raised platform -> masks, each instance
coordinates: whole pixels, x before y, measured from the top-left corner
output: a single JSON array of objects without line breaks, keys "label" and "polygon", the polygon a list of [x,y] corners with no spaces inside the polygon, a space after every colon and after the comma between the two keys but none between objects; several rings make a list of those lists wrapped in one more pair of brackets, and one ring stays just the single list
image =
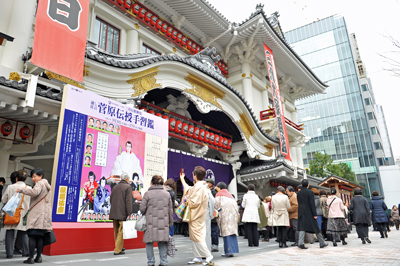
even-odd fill
[{"label": "raised platform", "polygon": [[[101,252],[114,250],[114,234],[112,222],[77,222],[73,223],[67,222],[53,222],[53,229],[56,236],[57,242],[51,245],[44,247],[43,254],[52,256],[53,255],[63,255],[85,253]],[[138,232],[138,237],[135,239],[124,240],[124,245],[125,249],[132,249],[145,248],[145,243],[143,243],[143,232]]]}]

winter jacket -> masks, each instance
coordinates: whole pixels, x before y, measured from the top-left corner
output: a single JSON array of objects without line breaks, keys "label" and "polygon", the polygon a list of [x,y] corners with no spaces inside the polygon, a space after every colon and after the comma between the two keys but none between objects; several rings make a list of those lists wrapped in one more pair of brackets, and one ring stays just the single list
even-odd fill
[{"label": "winter jacket", "polygon": [[344,212],[345,207],[342,200],[335,195],[332,195],[328,197],[327,204],[329,211],[328,218],[345,218],[344,214],[343,210]]},{"label": "winter jacket", "polygon": [[258,209],[259,213],[260,220],[260,224],[259,222],[257,226],[259,228],[267,227],[268,225],[268,221],[264,206],[262,201],[260,199],[260,205]]},{"label": "winter jacket", "polygon": [[297,198],[299,207],[298,210],[299,214],[298,219],[298,231],[304,231],[310,233],[319,233],[320,231],[317,221],[313,216],[317,216],[314,199],[314,193],[309,189],[304,187],[297,193]]},{"label": "winter jacket", "polygon": [[377,223],[384,223],[388,222],[388,220],[385,210],[387,210],[387,207],[385,203],[381,198],[380,196],[373,196],[371,199],[370,204],[370,208],[372,212],[372,217],[374,222]]},{"label": "winter jacket", "polygon": [[295,193],[293,193],[292,196],[289,196],[290,208],[288,209],[289,217],[290,221],[292,219],[298,219],[298,209],[297,194]]},{"label": "winter jacket", "polygon": [[131,186],[124,180],[121,180],[113,189],[111,194],[110,201],[111,204],[110,217],[111,220],[118,220],[125,221],[133,212],[132,207],[132,203],[133,199]]},{"label": "winter jacket", "polygon": [[254,191],[248,191],[243,197],[242,206],[244,210],[242,218],[242,222],[244,223],[248,222],[249,223],[260,223],[260,219],[258,209],[260,206],[260,200],[258,196],[256,195]]},{"label": "winter jacket", "polygon": [[320,195],[320,204],[322,211],[322,215],[324,218],[328,218],[329,212],[329,210],[327,206],[326,205],[327,196],[326,195],[322,195],[321,197]]},{"label": "winter jacket", "polygon": [[147,227],[146,231],[144,232],[143,241],[144,243],[159,242],[168,242],[169,238],[169,232],[170,228],[173,224],[173,215],[171,198],[169,193],[165,191],[162,185],[152,185],[145,194],[140,205],[140,210],[143,215],[146,215]]},{"label": "winter jacket", "polygon": [[316,211],[318,216],[322,216],[323,214],[320,201],[320,197],[318,195],[314,195],[314,199],[316,208]]},{"label": "winter jacket", "polygon": [[33,229],[39,229],[48,231],[52,231],[52,222],[51,191],[51,187],[46,179],[41,179],[34,184],[36,185],[32,188],[29,187],[20,189],[20,193],[24,194],[31,197],[30,204],[30,211],[27,218],[26,230]]},{"label": "winter jacket", "polygon": [[[24,231],[26,231],[26,226],[23,226],[23,218],[27,212],[29,208],[30,204],[30,196],[25,195],[24,200],[22,203],[21,217],[19,223],[14,225],[4,225],[4,229],[6,230],[13,229]],[[18,188],[20,189],[26,187],[25,183],[21,181],[19,181],[14,184],[7,186],[7,187],[1,199],[2,203],[5,205],[11,198],[16,192],[17,187]],[[23,196],[24,195],[20,193],[18,198],[22,199]],[[17,206],[19,207],[21,203],[22,202]]]},{"label": "winter jacket", "polygon": [[290,204],[289,199],[287,195],[280,193],[278,193],[271,198],[272,206],[271,213],[272,217],[272,226],[290,226],[288,210],[290,208]]},{"label": "winter jacket", "polygon": [[367,201],[364,197],[360,195],[355,195],[351,200],[350,206],[349,208],[351,212],[352,210],[352,221],[355,225],[360,224],[371,224],[370,211],[370,209]]},{"label": "winter jacket", "polygon": [[397,210],[393,210],[393,208],[391,211],[391,215],[393,220],[400,220],[399,213]]}]

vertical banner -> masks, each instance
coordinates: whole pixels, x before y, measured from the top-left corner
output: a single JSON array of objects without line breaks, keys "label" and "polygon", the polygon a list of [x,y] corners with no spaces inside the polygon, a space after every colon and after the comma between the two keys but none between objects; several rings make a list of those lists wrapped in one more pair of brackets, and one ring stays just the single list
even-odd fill
[{"label": "vertical banner", "polygon": [[33,52],[31,62],[38,66],[79,82],[83,82],[83,71],[87,34],[87,30],[89,6],[89,0],[42,0],[38,2],[34,39]]},{"label": "vertical banner", "polygon": [[279,134],[280,142],[281,153],[286,159],[291,161],[289,150],[289,142],[287,134],[285,119],[282,104],[279,87],[274,59],[272,50],[264,43],[264,47],[267,65],[269,75],[270,83],[272,89],[273,101],[276,115]]},{"label": "vertical banner", "polygon": [[63,101],[53,171],[53,178],[52,182],[54,194],[53,209],[53,222],[88,222],[109,221],[109,215],[111,206],[110,199],[113,187],[120,182],[122,173],[128,174],[134,200],[136,208],[130,219],[136,219],[141,215],[138,209],[143,194],[150,185],[151,177],[155,175],[160,175],[167,178],[168,140],[168,121],[156,116],[84,90],[69,85],[64,88]]}]

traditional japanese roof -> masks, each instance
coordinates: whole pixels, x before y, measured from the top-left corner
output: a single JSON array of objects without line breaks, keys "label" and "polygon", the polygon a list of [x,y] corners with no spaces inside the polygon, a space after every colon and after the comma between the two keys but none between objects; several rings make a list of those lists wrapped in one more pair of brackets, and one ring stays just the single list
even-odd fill
[{"label": "traditional japanese roof", "polygon": [[[37,87],[36,91],[36,95],[51,99],[53,100],[60,101],[62,100],[62,90],[56,90],[56,89],[44,86],[45,85],[38,84]],[[24,81],[20,81],[20,82],[13,80],[8,79],[3,76],[0,76],[0,85],[3,85],[7,87],[26,92],[27,88],[27,83]]]},{"label": "traditional japanese roof", "polygon": [[[260,160],[252,161],[250,165],[244,166],[237,172],[238,174],[243,175],[255,173],[273,169],[282,166],[286,167],[290,171],[294,172],[294,168],[289,165],[283,157],[278,157],[277,159],[269,160]],[[302,171],[297,171],[299,176],[300,176],[304,175]],[[309,174],[308,177],[312,177]]]},{"label": "traditional japanese roof", "polygon": [[319,186],[327,187],[329,181],[335,181],[342,183],[343,181],[343,184],[348,186],[352,188],[359,188],[363,189],[365,188],[361,186],[348,180],[338,176],[334,175],[331,174],[330,176],[322,180]]}]

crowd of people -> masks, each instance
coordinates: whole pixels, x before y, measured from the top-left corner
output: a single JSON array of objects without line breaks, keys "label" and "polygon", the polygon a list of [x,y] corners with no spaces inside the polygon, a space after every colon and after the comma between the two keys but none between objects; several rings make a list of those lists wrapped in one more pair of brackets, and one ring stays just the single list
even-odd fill
[{"label": "crowd of people", "polygon": [[[280,248],[288,248],[288,241],[295,242],[290,246],[296,246],[301,249],[307,249],[305,243],[319,242],[320,249],[328,246],[327,241],[332,241],[334,248],[339,243],[346,245],[346,238],[353,224],[362,244],[371,243],[369,236],[369,228],[372,224],[374,229],[380,232],[381,238],[387,238],[392,225],[399,231],[399,209],[395,206],[389,210],[378,192],[374,191],[370,203],[363,197],[361,188],[356,188],[350,203],[344,203],[334,187],[329,190],[310,188],[308,180],[303,179],[297,190],[290,186],[285,189],[280,185],[271,195],[264,198],[256,194],[254,184],[248,184],[248,192],[238,201],[227,189],[227,184],[220,182],[215,186],[215,179],[205,179],[206,172],[203,167],[197,166],[192,173],[193,185],[189,184],[184,173],[180,173],[180,180],[183,187],[183,196],[179,200],[176,196],[176,182],[171,178],[164,181],[163,177],[156,175],[152,177],[149,189],[143,196],[139,209],[146,219],[146,228],[143,239],[146,246],[148,265],[155,265],[153,246],[157,241],[161,266],[169,265],[167,256],[171,237],[176,234],[183,234],[191,239],[193,258],[188,264],[214,265],[212,252],[219,252],[219,236],[223,238],[223,249],[222,256],[232,257],[239,252],[238,237],[243,235],[248,241],[248,247],[258,247],[260,241],[267,242],[275,236]],[[6,204],[15,193],[20,193],[22,211],[21,217],[27,216],[26,223],[21,219],[18,224],[4,226],[6,233],[6,258],[12,258],[15,251],[29,258],[23,262],[29,264],[42,262],[43,241],[45,233],[52,230],[51,209],[51,186],[44,177],[43,169],[36,168],[32,172],[30,185],[27,172],[23,170],[15,172],[11,175],[12,185],[8,185],[1,198],[2,203]],[[110,198],[111,208],[109,217],[104,218],[113,222],[115,246],[114,255],[125,254],[123,234],[123,222],[133,214],[133,204],[132,188],[128,183],[130,176],[126,173],[122,173],[120,182],[115,186]],[[189,219],[185,221],[174,212],[181,203],[190,211]],[[0,185],[4,186],[5,180],[0,179]],[[17,236],[14,241],[15,232]]]}]

